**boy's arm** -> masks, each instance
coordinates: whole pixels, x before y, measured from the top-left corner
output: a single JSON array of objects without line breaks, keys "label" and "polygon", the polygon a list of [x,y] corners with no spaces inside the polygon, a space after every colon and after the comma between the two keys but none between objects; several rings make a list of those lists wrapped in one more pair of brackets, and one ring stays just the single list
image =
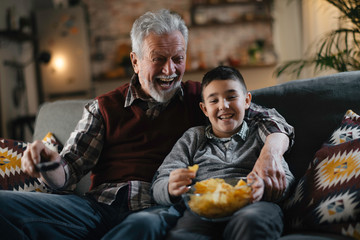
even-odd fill
[{"label": "boy's arm", "polygon": [[253,120],[259,124],[259,132],[261,137],[265,143],[258,159],[253,169],[264,181],[265,185],[265,198],[269,200],[279,199],[277,198],[282,195],[286,187],[286,178],[284,169],[281,162],[283,155],[292,145],[294,141],[294,128],[286,122],[286,120],[274,109],[269,109],[253,103],[252,102],[246,116],[246,120],[251,123]]}]

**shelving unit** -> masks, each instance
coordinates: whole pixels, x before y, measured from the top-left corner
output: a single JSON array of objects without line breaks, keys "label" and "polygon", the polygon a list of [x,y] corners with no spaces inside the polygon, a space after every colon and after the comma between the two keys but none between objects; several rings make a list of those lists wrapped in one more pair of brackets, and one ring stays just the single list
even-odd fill
[{"label": "shelving unit", "polygon": [[[193,0],[190,11],[191,23],[191,27],[215,26],[219,25],[232,24],[240,24],[257,22],[262,21],[260,22],[272,23],[272,18],[270,13],[270,9],[272,0],[239,0],[235,1],[215,0],[210,0],[206,1],[202,0]],[[224,10],[230,13],[228,14],[223,14]]]},{"label": "shelving unit", "polygon": [[33,35],[14,30],[1,30],[0,33],[0,39],[5,39],[11,41],[20,42],[18,43],[29,41],[34,41],[35,39],[35,37]]},{"label": "shelving unit", "polygon": [[[274,51],[272,39],[272,28],[273,22],[272,11],[272,6],[273,0],[192,0],[190,7],[190,21],[189,28],[191,32],[191,43],[197,43],[195,48],[189,47],[189,70],[204,70],[220,64],[228,65],[240,68],[266,68],[276,66],[276,55]],[[210,41],[212,44],[207,48],[201,48]]]},{"label": "shelving unit", "polygon": [[[9,123],[9,138],[17,139],[21,140],[25,140],[27,129],[32,135],[33,131],[33,125],[35,120],[35,116],[28,113],[28,107],[27,105],[24,114],[13,119],[8,119]],[[33,47],[33,54],[35,57],[36,51],[36,45],[37,39],[33,34],[20,31],[21,30],[0,30],[0,48],[3,47],[4,42],[14,43],[20,46],[25,43],[30,43]],[[1,64],[5,66],[14,70],[18,75],[16,78],[18,88],[11,93],[24,94],[19,92],[27,91],[24,88],[25,84],[25,80],[23,76],[23,70],[26,66],[26,63],[22,63],[17,61],[4,60]],[[0,128],[0,136],[4,136],[2,131]],[[0,116],[0,125],[2,120]],[[1,105],[0,107],[0,113],[1,115]]]}]

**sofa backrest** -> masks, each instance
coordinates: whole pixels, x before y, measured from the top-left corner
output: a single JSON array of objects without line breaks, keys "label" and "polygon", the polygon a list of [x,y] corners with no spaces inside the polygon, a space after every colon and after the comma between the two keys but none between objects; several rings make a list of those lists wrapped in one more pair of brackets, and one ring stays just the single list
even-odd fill
[{"label": "sofa backrest", "polygon": [[[34,131],[33,140],[39,140],[43,139],[48,132],[52,132],[60,143],[64,145],[71,133],[75,128],[78,122],[81,118],[85,104],[90,100],[59,100],[61,101],[49,102],[45,103],[41,106],[36,118]],[[76,186],[75,192],[81,195],[83,193],[87,192],[90,186],[90,173],[85,176],[82,179]]]},{"label": "sofa backrest", "polygon": [[43,104],[37,114],[34,131],[33,140],[41,140],[48,132],[52,132],[63,145],[68,138],[69,138],[70,134],[74,129],[76,125],[81,118],[83,111],[84,105],[90,100],[61,100],[59,101],[51,102],[47,102]]},{"label": "sofa backrest", "polygon": [[253,96],[252,101],[263,106],[274,108],[285,117],[288,123],[295,127],[295,143],[291,151],[286,157],[292,171],[297,178],[301,177],[304,173],[309,163],[313,158],[315,153],[328,138],[338,125],[349,108],[360,115],[360,71],[350,71],[311,79],[297,80],[270,87],[252,91]]}]

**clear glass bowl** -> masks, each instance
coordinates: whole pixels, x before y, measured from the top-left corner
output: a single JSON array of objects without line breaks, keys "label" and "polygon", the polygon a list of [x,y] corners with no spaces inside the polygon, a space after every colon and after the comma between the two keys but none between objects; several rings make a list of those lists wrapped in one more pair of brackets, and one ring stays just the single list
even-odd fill
[{"label": "clear glass bowl", "polygon": [[[251,193],[251,184],[247,183],[246,177],[241,178],[230,178],[224,179],[226,184],[222,186],[217,188],[215,192],[209,193],[205,193],[201,194],[196,192],[195,185],[192,185],[190,189],[187,193],[183,194],[182,197],[188,210],[195,215],[206,221],[225,221],[229,220],[236,211],[250,203]],[[245,185],[234,187],[242,178],[246,183]],[[226,183],[231,185],[231,187],[227,186]]]}]

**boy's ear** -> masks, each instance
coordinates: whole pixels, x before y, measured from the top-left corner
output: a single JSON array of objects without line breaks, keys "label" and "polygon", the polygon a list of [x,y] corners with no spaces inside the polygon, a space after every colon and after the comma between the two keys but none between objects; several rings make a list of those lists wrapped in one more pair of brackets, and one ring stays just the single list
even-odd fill
[{"label": "boy's ear", "polygon": [[208,115],[206,107],[204,103],[202,102],[200,102],[199,105],[201,109],[205,115],[206,116],[208,117]]},{"label": "boy's ear", "polygon": [[245,108],[248,109],[250,107],[252,96],[250,92],[247,92],[245,100]]},{"label": "boy's ear", "polygon": [[138,58],[135,53],[136,52],[131,52],[130,55],[131,62],[134,70],[134,73],[138,74],[139,70],[138,65]]}]

